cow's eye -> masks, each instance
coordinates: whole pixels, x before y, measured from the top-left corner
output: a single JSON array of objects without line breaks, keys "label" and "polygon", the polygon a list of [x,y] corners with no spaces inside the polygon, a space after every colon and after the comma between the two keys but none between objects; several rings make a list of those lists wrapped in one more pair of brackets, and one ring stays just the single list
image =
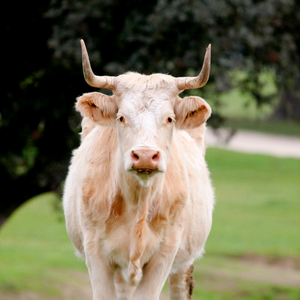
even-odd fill
[{"label": "cow's eye", "polygon": [[172,121],[173,121],[171,117],[168,117],[167,119],[167,123],[172,123]]},{"label": "cow's eye", "polygon": [[122,115],[119,119],[119,120],[121,123],[125,123],[125,119]]}]

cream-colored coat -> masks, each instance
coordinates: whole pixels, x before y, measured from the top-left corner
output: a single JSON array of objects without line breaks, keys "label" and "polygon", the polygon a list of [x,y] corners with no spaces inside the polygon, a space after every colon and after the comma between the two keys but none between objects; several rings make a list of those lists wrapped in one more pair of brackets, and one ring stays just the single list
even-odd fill
[{"label": "cream-colored coat", "polygon": [[[93,291],[93,300],[134,299],[158,300],[162,288],[169,275],[170,295],[171,299],[189,299],[192,288],[192,267],[194,259],[201,256],[211,227],[213,206],[213,192],[206,163],[204,158],[205,148],[205,123],[195,128],[183,130],[175,128],[171,129],[171,146],[166,155],[166,171],[158,174],[145,185],[141,185],[139,181],[124,169],[124,155],[120,147],[118,133],[122,132],[119,127],[96,125],[95,114],[82,113],[87,116],[83,120],[82,144],[74,153],[66,182],[63,202],[68,234],[79,254],[84,257],[89,270]],[[83,95],[78,101],[88,101],[91,108],[100,107],[99,100],[91,102],[91,94]],[[203,106],[204,99],[198,98],[202,101],[199,110],[192,109],[189,117],[211,108],[207,105]],[[120,101],[116,101],[119,111],[121,106]],[[174,107],[175,115],[179,114]],[[83,112],[82,106],[77,106]]]}]

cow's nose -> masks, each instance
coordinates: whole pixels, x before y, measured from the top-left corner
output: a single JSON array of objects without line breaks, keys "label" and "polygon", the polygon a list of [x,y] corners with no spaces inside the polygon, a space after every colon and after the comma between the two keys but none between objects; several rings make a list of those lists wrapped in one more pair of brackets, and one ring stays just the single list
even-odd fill
[{"label": "cow's nose", "polygon": [[144,150],[138,150],[132,151],[131,155],[131,159],[133,164],[133,168],[136,169],[150,169],[154,170],[158,168],[158,164],[160,157],[159,151],[146,149]]}]

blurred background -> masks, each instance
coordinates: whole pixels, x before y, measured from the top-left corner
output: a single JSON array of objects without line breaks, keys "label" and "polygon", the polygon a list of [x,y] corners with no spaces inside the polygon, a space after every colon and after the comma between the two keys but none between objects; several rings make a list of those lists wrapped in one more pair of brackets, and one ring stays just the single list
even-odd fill
[{"label": "blurred background", "polygon": [[127,0],[46,0],[35,3],[9,1],[4,8],[4,36],[2,42],[4,72],[2,88],[5,92],[0,102],[0,169],[1,183],[0,208],[0,300],[29,299],[92,299],[86,265],[75,257],[73,248],[66,233],[61,206],[61,193],[72,150],[79,145],[80,117],[74,110],[76,96],[95,90],[86,84],[82,75],[79,39],[85,39],[94,71],[98,75],[118,75],[130,70],[148,74],[161,72],[176,76],[194,76],[199,73],[207,45],[212,43],[212,67],[209,82],[203,89],[184,92],[188,94],[201,96],[212,106],[213,114],[208,123],[209,129],[207,159],[216,193],[216,204],[213,227],[207,243],[205,257],[196,263],[194,275],[196,283],[193,299],[255,299],[300,300],[300,2],[295,0]]}]

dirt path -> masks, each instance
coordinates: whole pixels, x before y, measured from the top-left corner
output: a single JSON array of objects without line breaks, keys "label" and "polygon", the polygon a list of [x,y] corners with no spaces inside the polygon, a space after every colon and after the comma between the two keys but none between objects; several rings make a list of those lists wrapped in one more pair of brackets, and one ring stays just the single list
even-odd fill
[{"label": "dirt path", "polygon": [[[284,258],[276,259],[260,255],[248,255],[240,257],[224,257],[225,263],[230,263],[230,267],[221,265],[217,266],[200,265],[196,266],[206,275],[202,278],[201,284],[210,284],[217,290],[226,290],[231,283],[233,290],[236,281],[250,282],[251,285],[265,283],[273,286],[284,287],[289,287],[300,288],[300,258]],[[92,292],[90,284],[89,277],[87,272],[73,272],[65,275],[71,278],[71,283],[59,284],[60,295],[50,297],[36,292],[28,291],[24,291],[17,293],[0,291],[0,299],[4,300],[87,300],[92,299]],[[159,300],[168,300],[167,293],[163,293]],[[207,281],[212,281],[211,284]]]},{"label": "dirt path", "polygon": [[216,278],[218,277],[227,280],[234,280],[236,279],[245,281],[266,283],[278,287],[295,287],[300,288],[300,258],[288,257],[278,258],[274,258],[262,255],[244,255],[238,258],[230,257],[227,259],[232,262],[230,266],[217,267],[209,266],[205,271],[207,275],[210,274]]},{"label": "dirt path", "polygon": [[279,135],[267,134],[255,132],[240,130],[233,132],[229,130],[225,129],[212,130],[211,128],[208,128],[207,133],[207,143],[208,147],[218,147],[241,152],[270,155],[279,157],[283,157],[300,158],[300,138]]},{"label": "dirt path", "polygon": [[[72,278],[72,283],[62,283],[57,286],[60,293],[56,296],[47,296],[41,293],[36,292],[32,291],[10,292],[9,291],[5,292],[0,290],[0,300],[92,300],[92,290],[89,277],[88,272],[74,272],[66,275]],[[167,300],[168,298],[167,293],[163,293],[160,298],[160,300]]]}]

